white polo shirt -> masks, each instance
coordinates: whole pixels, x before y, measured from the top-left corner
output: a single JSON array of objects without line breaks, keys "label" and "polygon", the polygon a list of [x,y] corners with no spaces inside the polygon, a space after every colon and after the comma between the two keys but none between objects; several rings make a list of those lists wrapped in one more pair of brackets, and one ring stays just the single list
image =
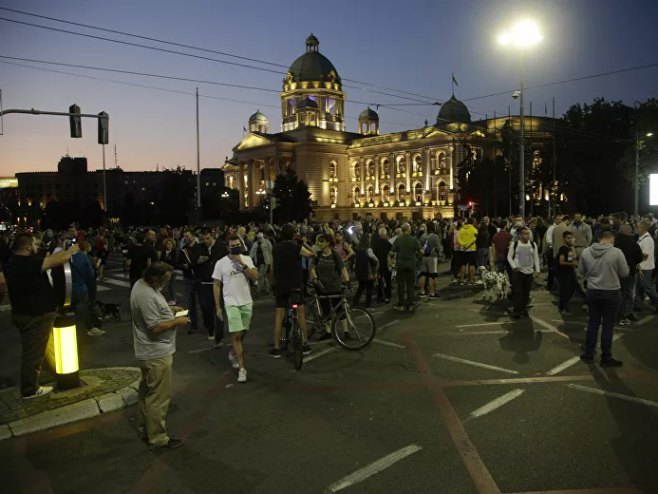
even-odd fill
[{"label": "white polo shirt", "polygon": [[655,269],[655,265],[654,250],[655,248],[653,239],[649,233],[645,232],[638,240],[638,243],[641,248],[643,255],[648,256],[647,258],[640,263],[640,269],[644,271],[647,270],[651,270]]}]

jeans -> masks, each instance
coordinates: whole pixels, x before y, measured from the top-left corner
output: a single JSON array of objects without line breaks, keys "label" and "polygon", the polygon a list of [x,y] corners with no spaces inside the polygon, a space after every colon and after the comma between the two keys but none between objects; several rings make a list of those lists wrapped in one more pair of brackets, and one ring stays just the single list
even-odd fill
[{"label": "jeans", "polygon": [[270,290],[270,286],[269,279],[268,275],[269,265],[265,264],[261,264],[258,268],[258,293],[263,294],[267,294]]},{"label": "jeans", "polygon": [[185,298],[189,312],[188,315],[190,319],[191,323],[191,329],[196,331],[197,327],[197,309],[198,287],[198,283],[196,280],[189,278],[184,278]]},{"label": "jeans", "polygon": [[599,326],[601,326],[601,341],[602,359],[611,358],[612,337],[613,331],[616,320],[617,314],[621,300],[620,290],[590,290],[587,291],[587,301],[589,309],[589,316],[585,346],[584,355],[590,358],[594,357],[598,335]]},{"label": "jeans", "polygon": [[26,396],[33,395],[39,388],[38,378],[40,373],[49,339],[52,333],[54,323],[56,316],[56,312],[50,312],[40,316],[36,316],[16,314],[12,314],[12,322],[19,329],[22,346],[21,371],[21,395]]},{"label": "jeans", "polygon": [[512,293],[513,309],[515,314],[520,314],[526,311],[529,302],[530,292],[532,286],[533,278],[533,274],[525,274],[519,271],[514,271],[512,274]]},{"label": "jeans", "polygon": [[94,325],[90,317],[89,304],[89,296],[87,292],[77,292],[72,294],[71,305],[74,310],[77,327],[87,331],[91,329]]},{"label": "jeans", "polygon": [[557,278],[559,285],[559,310],[564,310],[568,308],[568,303],[574,295],[578,281],[577,280],[575,272],[573,268],[562,270],[557,272]]},{"label": "jeans", "polygon": [[412,307],[414,302],[414,286],[415,270],[412,268],[398,268],[396,278],[397,278],[398,306],[403,307]]},{"label": "jeans", "polygon": [[619,319],[624,318],[628,316],[632,313],[635,296],[636,278],[636,273],[631,270],[631,274],[625,278],[620,278],[621,290],[621,301],[619,313]]},{"label": "jeans", "polygon": [[488,247],[486,248],[478,248],[477,251],[477,267],[484,266],[488,268],[489,264],[489,249]]},{"label": "jeans", "polygon": [[653,280],[653,269],[651,270],[642,270],[637,277],[637,283],[635,303],[635,307],[639,307],[640,303],[644,301],[644,295],[647,295],[654,306],[658,306],[658,295]]},{"label": "jeans", "polygon": [[392,274],[388,267],[384,266],[380,262],[379,278],[377,288],[377,299],[380,303],[386,300],[390,300],[392,292]]}]

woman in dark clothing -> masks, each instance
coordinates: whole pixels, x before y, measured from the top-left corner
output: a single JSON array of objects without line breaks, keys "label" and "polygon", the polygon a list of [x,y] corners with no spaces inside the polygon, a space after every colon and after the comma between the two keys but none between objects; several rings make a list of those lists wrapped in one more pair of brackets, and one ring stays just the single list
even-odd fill
[{"label": "woman in dark clothing", "polygon": [[[173,239],[168,238],[163,241],[163,249],[160,260],[175,268],[178,266],[178,254]],[[168,304],[171,306],[176,305],[176,300],[175,281],[176,275],[175,271],[171,273],[169,284],[164,291],[166,297],[168,295]]]},{"label": "woman in dark clothing", "polygon": [[359,284],[354,299],[354,305],[358,305],[364,289],[366,293],[366,300],[365,307],[370,307],[372,298],[373,284],[379,269],[379,262],[370,245],[370,234],[364,233],[355,252],[355,272],[357,280]]}]

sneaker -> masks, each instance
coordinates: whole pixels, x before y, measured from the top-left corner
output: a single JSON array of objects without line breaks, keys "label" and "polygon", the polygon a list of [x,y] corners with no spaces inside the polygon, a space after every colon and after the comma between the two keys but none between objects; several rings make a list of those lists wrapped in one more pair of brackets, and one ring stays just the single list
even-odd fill
[{"label": "sneaker", "polygon": [[628,319],[621,319],[617,324],[620,326],[626,326],[631,324],[631,321]]},{"label": "sneaker", "polygon": [[214,341],[215,337],[213,334],[209,334],[208,336],[208,340],[210,341]]},{"label": "sneaker", "polygon": [[580,360],[588,364],[592,364],[594,363],[594,359],[593,357],[586,354],[582,354],[580,357]]},{"label": "sneaker", "polygon": [[460,281],[456,278],[453,278],[451,282],[451,284],[458,284],[459,282]]},{"label": "sneaker", "polygon": [[423,297],[427,296],[426,292],[422,291],[421,291],[419,295],[421,296],[419,297]]},{"label": "sneaker", "polygon": [[97,336],[104,335],[106,332],[104,330],[94,327],[93,327],[87,331],[87,334],[90,336]]},{"label": "sneaker", "polygon": [[149,449],[153,451],[159,450],[170,449],[175,449],[183,445],[183,441],[179,439],[169,438],[168,442],[162,445],[151,445],[150,444]]},{"label": "sneaker", "polygon": [[228,360],[229,360],[232,366],[232,368],[237,369],[241,368],[240,367],[236,357],[234,356],[232,352],[229,352],[228,356]]},{"label": "sneaker", "polygon": [[52,392],[54,387],[50,386],[39,386],[39,387],[34,394],[30,395],[26,395],[21,398],[25,399],[30,399],[46,395]]},{"label": "sneaker", "polygon": [[406,309],[402,306],[396,305],[395,307],[394,305],[394,310],[398,311],[399,312],[404,312],[405,310]]},{"label": "sneaker", "polygon": [[281,358],[282,354],[281,350],[276,348],[273,348],[269,353],[270,357],[274,358],[276,359]]},{"label": "sneaker", "polygon": [[623,366],[623,362],[619,360],[617,360],[611,357],[603,358],[602,356],[600,364],[603,367],[621,367]]},{"label": "sneaker", "polygon": [[239,371],[238,375],[237,382],[242,383],[246,382],[247,380],[247,372],[245,368],[240,368]]},{"label": "sneaker", "polygon": [[307,342],[304,342],[302,349],[303,351],[302,350],[303,355],[309,355],[312,351],[311,347],[310,346]]},{"label": "sneaker", "polygon": [[483,283],[483,280],[480,279],[476,281],[475,284],[476,285],[483,285],[484,281]]},{"label": "sneaker", "polygon": [[632,312],[626,316],[626,320],[627,319],[631,321],[638,321],[639,319],[639,317],[634,313]]},{"label": "sneaker", "polygon": [[215,341],[213,345],[213,348],[218,349],[223,347],[223,340],[218,340],[220,341]]}]

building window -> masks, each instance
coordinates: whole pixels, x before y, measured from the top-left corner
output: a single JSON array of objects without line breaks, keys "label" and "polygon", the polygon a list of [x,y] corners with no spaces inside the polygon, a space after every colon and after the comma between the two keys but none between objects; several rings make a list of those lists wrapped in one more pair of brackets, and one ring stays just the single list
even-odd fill
[{"label": "building window", "polygon": [[400,184],[397,189],[398,193],[398,200],[404,200],[406,189],[404,184]]},{"label": "building window", "polygon": [[330,179],[336,179],[337,177],[337,166],[336,162],[332,161],[329,166],[329,175]]},{"label": "building window", "polygon": [[352,166],[352,176],[354,180],[359,180],[360,178],[360,164],[357,162],[355,162]]},{"label": "building window", "polygon": [[404,177],[406,173],[406,160],[404,156],[398,156],[396,159],[396,176],[400,177]]},{"label": "building window", "polygon": [[331,186],[330,189],[330,202],[335,205],[337,202],[337,200],[338,190],[336,186]]},{"label": "building window", "polygon": [[447,201],[447,187],[445,183],[443,182],[439,182],[438,187],[438,197],[439,201]]},{"label": "building window", "polygon": [[380,178],[388,178],[389,176],[389,163],[388,159],[384,158],[381,162],[380,167]]}]

